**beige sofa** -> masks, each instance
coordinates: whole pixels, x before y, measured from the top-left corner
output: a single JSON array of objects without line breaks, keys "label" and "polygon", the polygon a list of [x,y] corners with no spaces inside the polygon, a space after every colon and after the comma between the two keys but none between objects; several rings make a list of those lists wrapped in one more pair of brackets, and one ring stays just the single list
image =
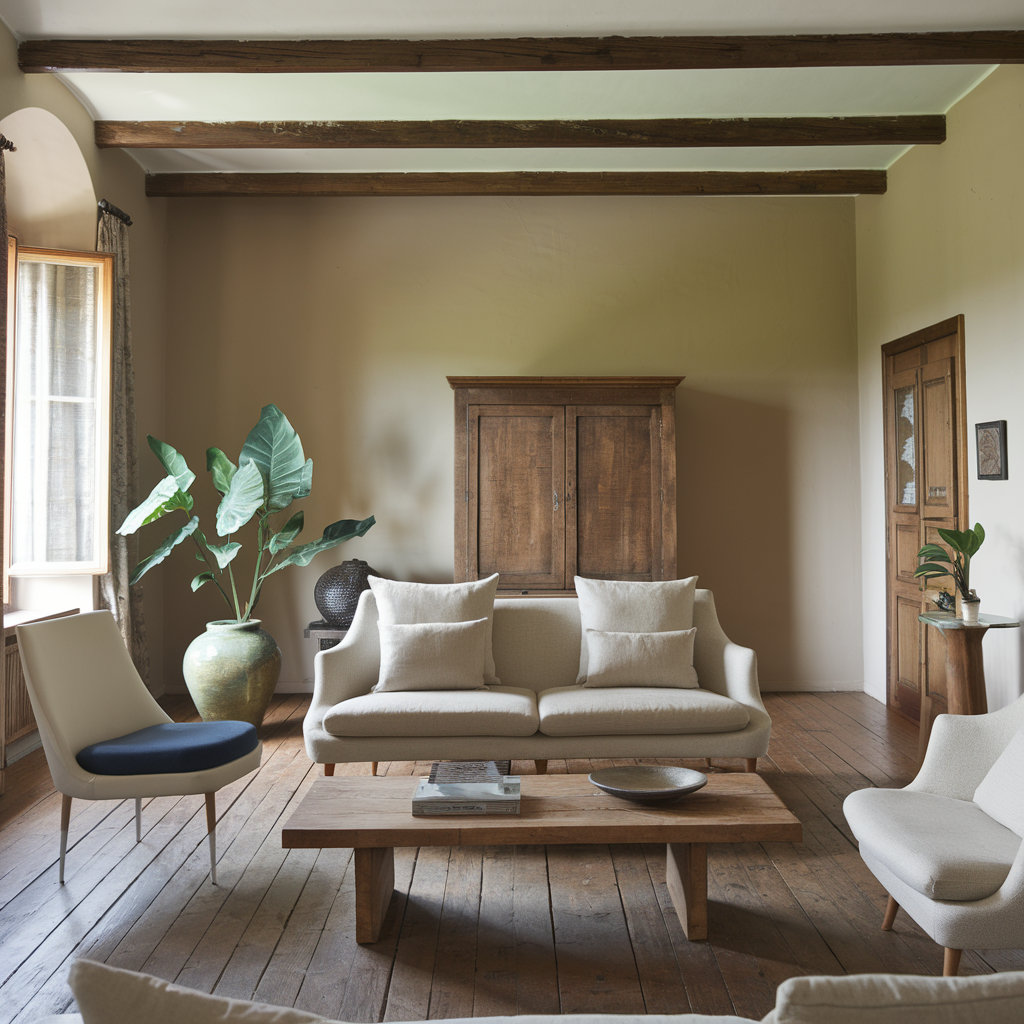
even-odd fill
[{"label": "beige sofa", "polygon": [[[796,977],[778,986],[775,1008],[762,1019],[762,1024],[1017,1024],[1024,1019],[1024,972],[964,978],[931,978],[891,975],[860,975],[845,977]],[[336,1024],[311,1013],[204,994],[144,975],[81,959],[72,965],[69,980],[82,1014],[38,1018],[30,1024],[241,1024]],[[447,1024],[751,1024],[747,1018],[684,1013],[675,1015],[587,1015],[454,1018]]]},{"label": "beige sofa", "polygon": [[372,693],[380,666],[376,603],[372,591],[363,592],[349,633],[339,646],[316,655],[314,696],[304,722],[305,745],[310,758],[319,763],[452,759],[533,759],[542,763],[551,758],[724,757],[747,759],[749,771],[767,751],[772,724],[759,695],[755,652],[730,642],[719,624],[711,591],[696,590],[693,624],[696,628],[694,661],[700,688],[626,687],[587,689],[576,685],[580,656],[581,618],[577,598],[499,598],[494,605],[493,650],[499,685],[475,690]]}]

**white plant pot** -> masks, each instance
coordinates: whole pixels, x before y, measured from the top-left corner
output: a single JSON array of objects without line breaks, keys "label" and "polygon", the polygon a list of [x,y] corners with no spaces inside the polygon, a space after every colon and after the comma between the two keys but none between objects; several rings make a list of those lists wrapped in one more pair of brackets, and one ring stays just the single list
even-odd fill
[{"label": "white plant pot", "polygon": [[979,620],[980,601],[962,601],[962,618],[965,623],[970,624],[978,624]]}]

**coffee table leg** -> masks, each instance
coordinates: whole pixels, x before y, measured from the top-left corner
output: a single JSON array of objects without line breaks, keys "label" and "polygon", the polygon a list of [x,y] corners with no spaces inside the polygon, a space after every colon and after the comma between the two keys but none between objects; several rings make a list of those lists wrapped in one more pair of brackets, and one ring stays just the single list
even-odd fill
[{"label": "coffee table leg", "polygon": [[355,858],[356,938],[357,943],[372,943],[377,941],[394,889],[394,848],[358,848],[354,850]]},{"label": "coffee table leg", "polygon": [[684,932],[689,940],[707,939],[707,844],[667,844],[666,853],[666,880],[669,893]]}]

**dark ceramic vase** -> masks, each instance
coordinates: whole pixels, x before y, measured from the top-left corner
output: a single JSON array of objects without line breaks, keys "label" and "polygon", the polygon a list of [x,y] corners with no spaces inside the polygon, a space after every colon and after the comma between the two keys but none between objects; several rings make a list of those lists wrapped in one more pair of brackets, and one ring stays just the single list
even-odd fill
[{"label": "dark ceramic vase", "polygon": [[314,600],[325,622],[335,629],[348,629],[351,624],[361,593],[369,588],[368,577],[381,575],[364,561],[353,558],[329,569],[318,579],[314,591]]}]

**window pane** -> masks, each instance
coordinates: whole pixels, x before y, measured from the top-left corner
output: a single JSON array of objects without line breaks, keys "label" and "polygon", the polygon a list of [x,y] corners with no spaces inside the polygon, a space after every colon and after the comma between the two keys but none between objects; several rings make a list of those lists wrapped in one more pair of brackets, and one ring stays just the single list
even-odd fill
[{"label": "window pane", "polygon": [[97,558],[95,529],[97,464],[99,269],[95,266],[19,260],[14,384],[11,563],[95,562]]}]

